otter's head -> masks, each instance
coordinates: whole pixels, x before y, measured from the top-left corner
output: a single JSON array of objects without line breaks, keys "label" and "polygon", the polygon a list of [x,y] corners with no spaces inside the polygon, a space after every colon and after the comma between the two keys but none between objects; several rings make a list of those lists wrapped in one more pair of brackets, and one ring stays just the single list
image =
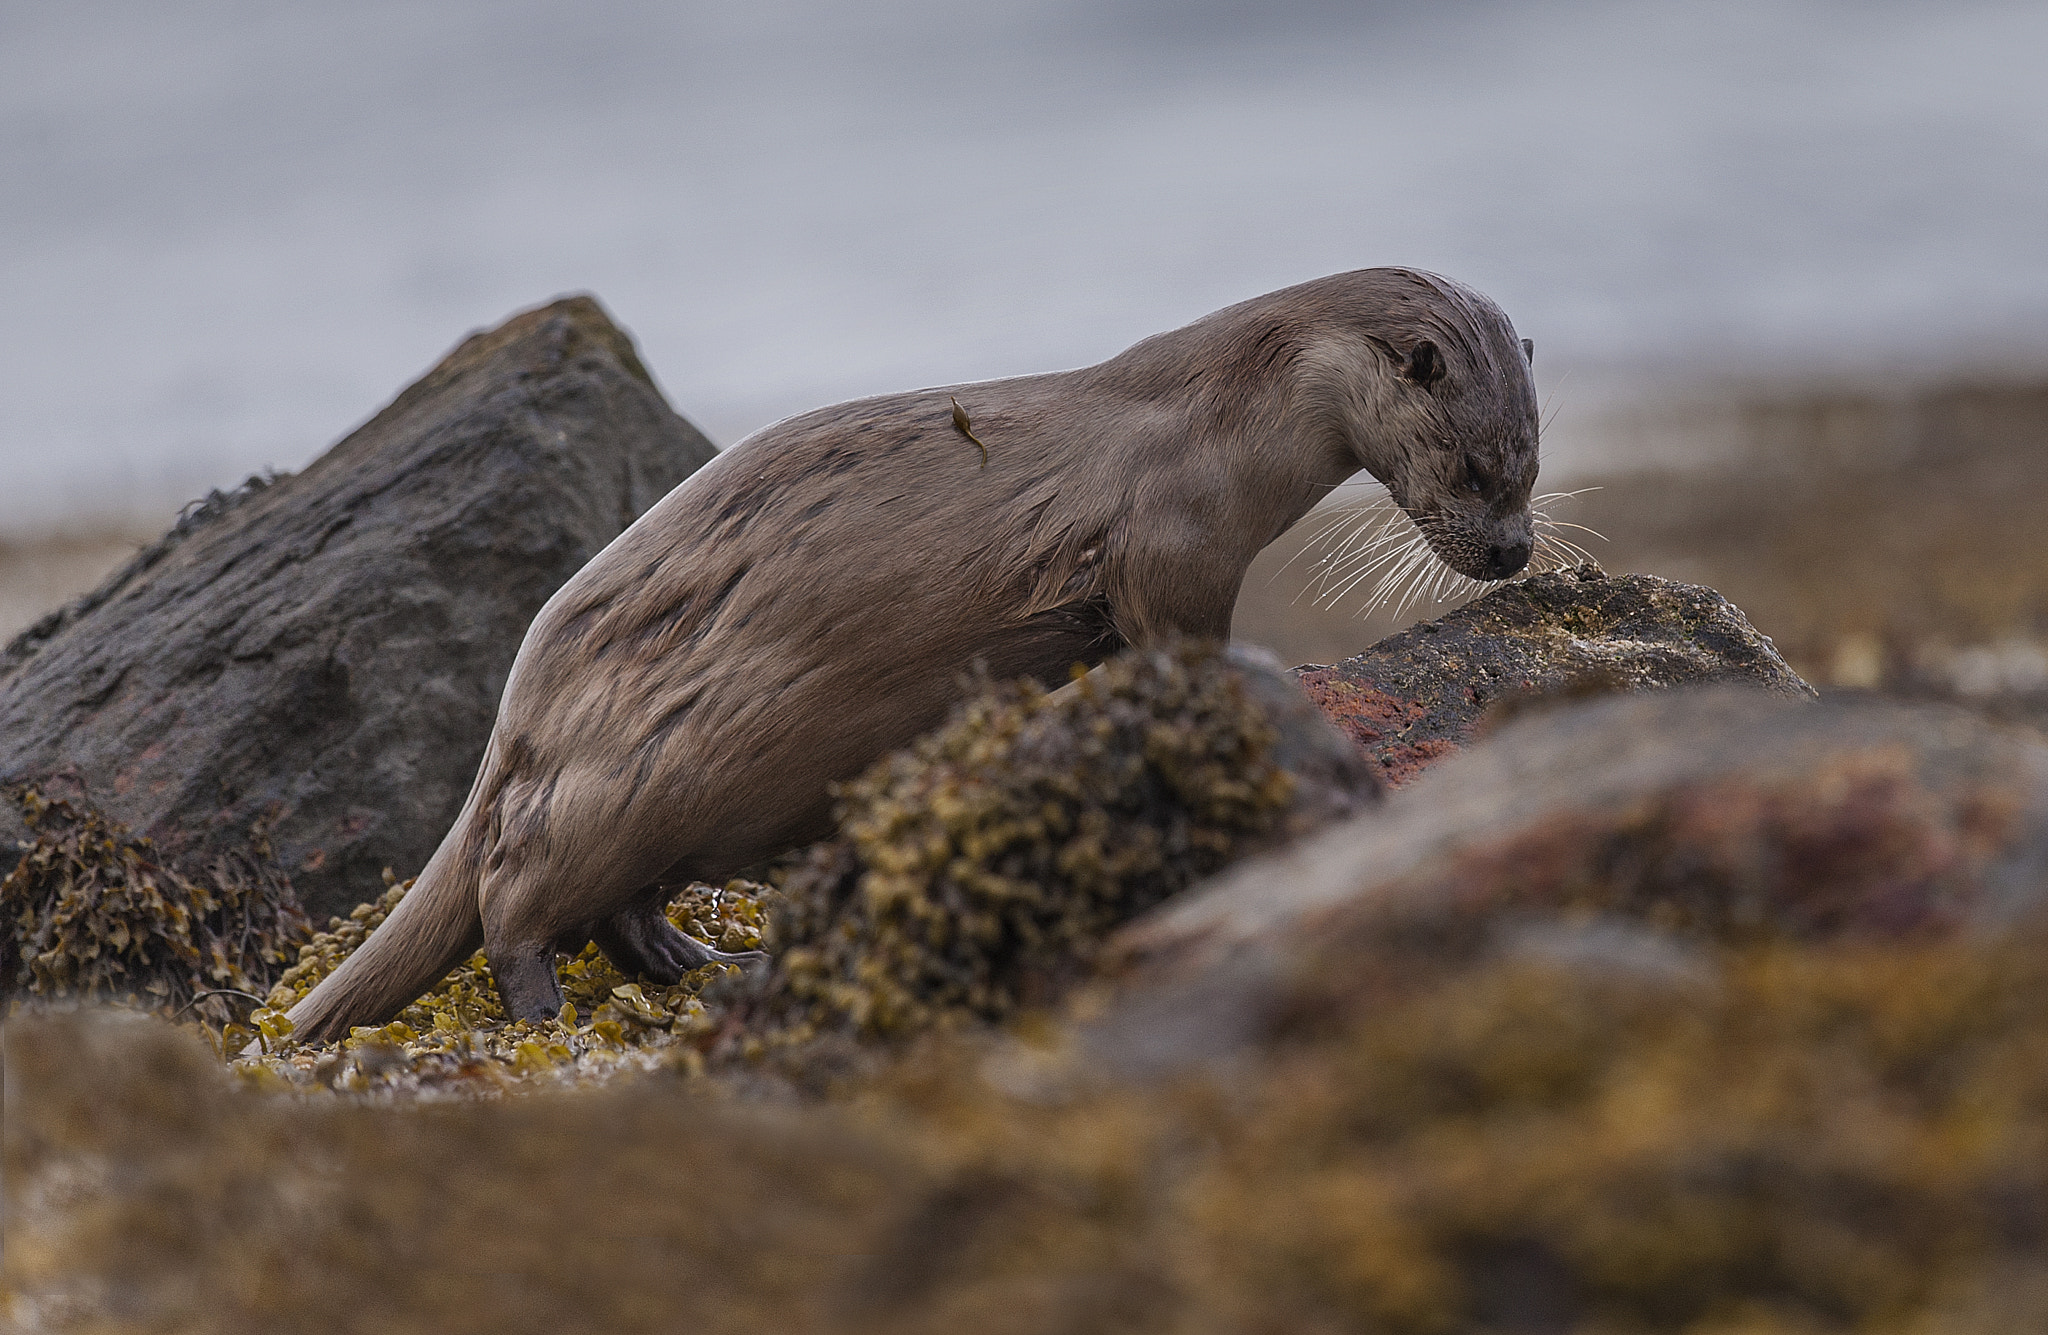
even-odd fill
[{"label": "otter's head", "polygon": [[1482,582],[1509,578],[1527,565],[1535,540],[1530,501],[1538,469],[1538,410],[1531,371],[1533,345],[1517,336],[1505,314],[1486,297],[1449,279],[1406,269],[1374,269],[1347,275],[1336,328],[1310,356],[1344,449],[1383,484],[1423,534],[1436,556],[1460,574]]}]

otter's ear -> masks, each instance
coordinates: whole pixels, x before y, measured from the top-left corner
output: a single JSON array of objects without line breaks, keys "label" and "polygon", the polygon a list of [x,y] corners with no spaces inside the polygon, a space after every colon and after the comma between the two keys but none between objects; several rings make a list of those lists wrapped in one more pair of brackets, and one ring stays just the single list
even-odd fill
[{"label": "otter's ear", "polygon": [[1403,377],[1420,386],[1427,388],[1443,378],[1446,369],[1441,353],[1434,343],[1426,339],[1417,342],[1407,356],[1401,368]]},{"label": "otter's ear", "polygon": [[1534,345],[1532,339],[1524,337],[1521,341],[1521,346],[1525,354],[1526,360],[1533,366]]}]

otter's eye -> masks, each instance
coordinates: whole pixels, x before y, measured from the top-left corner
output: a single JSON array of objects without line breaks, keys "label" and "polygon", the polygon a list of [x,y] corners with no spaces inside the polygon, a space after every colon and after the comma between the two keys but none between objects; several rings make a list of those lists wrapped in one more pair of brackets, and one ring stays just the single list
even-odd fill
[{"label": "otter's eye", "polygon": [[1475,459],[1467,454],[1464,459],[1464,475],[1461,486],[1466,493],[1475,496],[1483,495],[1485,488],[1485,480],[1483,472]]}]

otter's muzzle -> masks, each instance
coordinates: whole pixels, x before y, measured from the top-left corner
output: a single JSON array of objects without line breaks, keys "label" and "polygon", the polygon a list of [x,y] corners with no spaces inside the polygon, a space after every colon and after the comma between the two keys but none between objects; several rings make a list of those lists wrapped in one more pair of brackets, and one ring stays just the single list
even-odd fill
[{"label": "otter's muzzle", "polygon": [[1484,579],[1491,580],[1507,579],[1522,570],[1530,559],[1532,544],[1528,539],[1515,538],[1509,541],[1492,543],[1487,549]]}]

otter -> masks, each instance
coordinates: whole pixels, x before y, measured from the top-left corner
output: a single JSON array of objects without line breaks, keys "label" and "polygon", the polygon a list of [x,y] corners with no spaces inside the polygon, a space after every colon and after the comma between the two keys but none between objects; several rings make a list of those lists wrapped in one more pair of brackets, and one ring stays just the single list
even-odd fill
[{"label": "otter", "polygon": [[479,772],[458,818],[388,922],[288,1013],[298,1038],[320,1042],[390,1018],[481,944],[511,1017],[552,1018],[562,1003],[554,956],[594,940],[620,970],[670,983],[710,961],[739,960],[682,934],[664,917],[665,887],[724,878],[831,831],[830,787],[945,720],[972,671],[1061,683],[1073,668],[1172,635],[1226,638],[1239,586],[1254,555],[1360,468],[1382,482],[1446,565],[1476,580],[1500,580],[1521,570],[1530,556],[1539,421],[1528,344],[1494,303],[1461,283],[1417,270],[1377,267],[1306,282],[1223,309],[1084,369],[860,399],[784,419],[724,452],[667,495],[570,579],[537,614],[515,659]]}]

